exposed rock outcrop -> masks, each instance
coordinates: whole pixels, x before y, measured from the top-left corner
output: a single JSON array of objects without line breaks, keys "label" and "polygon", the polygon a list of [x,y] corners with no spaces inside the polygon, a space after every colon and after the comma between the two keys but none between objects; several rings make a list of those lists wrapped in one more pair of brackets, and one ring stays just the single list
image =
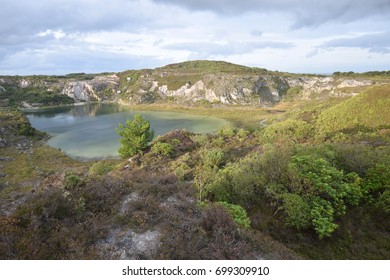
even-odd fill
[{"label": "exposed rock outcrop", "polygon": [[68,82],[62,90],[61,93],[79,101],[100,101],[100,99],[96,94],[91,85],[86,82],[82,82],[79,81],[75,82]]},{"label": "exposed rock outcrop", "polygon": [[76,101],[101,101],[105,99],[110,99],[105,94],[109,93],[110,95],[116,91],[118,85],[119,79],[116,75],[112,75],[108,76],[98,76],[90,81],[74,81],[66,82],[63,87],[61,93],[68,96],[72,98]]},{"label": "exposed rock outcrop", "polygon": [[341,78],[329,77],[302,76],[294,75],[290,76],[272,75],[225,75],[206,75],[192,84],[188,82],[177,89],[172,89],[166,84],[162,84],[157,80],[144,79],[141,83],[148,83],[153,84],[148,91],[141,88],[137,91],[138,98],[133,97],[128,99],[122,98],[122,100],[132,103],[143,103],[147,99],[150,103],[150,98],[145,97],[153,95],[165,99],[172,99],[177,102],[195,102],[199,101],[218,102],[225,104],[240,104],[245,105],[250,104],[273,103],[279,101],[288,94],[289,89],[294,88],[299,88],[298,93],[295,98],[307,100],[308,99],[318,99],[324,97],[339,97],[355,95],[363,89],[373,84],[372,80],[364,79],[351,79],[345,80]]},{"label": "exposed rock outcrop", "polygon": [[372,79],[360,76],[353,77],[336,75],[330,76],[292,74],[268,71],[263,69],[245,67],[224,62],[197,61],[199,62],[187,62],[154,69],[135,70],[109,75],[73,74],[65,76],[58,76],[0,77],[0,92],[4,92],[10,89],[17,92],[17,88],[26,89],[38,89],[50,93],[54,92],[68,96],[77,101],[109,101],[135,104],[165,101],[180,103],[211,102],[232,105],[253,105],[272,104],[286,98],[297,100],[320,99],[331,97],[338,97],[353,96],[373,84],[390,83],[390,79]]}]

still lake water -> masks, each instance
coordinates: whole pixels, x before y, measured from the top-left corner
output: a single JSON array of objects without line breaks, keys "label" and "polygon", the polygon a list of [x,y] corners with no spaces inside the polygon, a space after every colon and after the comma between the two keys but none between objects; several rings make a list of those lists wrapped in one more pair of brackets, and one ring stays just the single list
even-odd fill
[{"label": "still lake water", "polygon": [[107,158],[118,158],[119,138],[115,130],[121,122],[123,125],[128,118],[133,118],[134,114],[139,113],[151,123],[151,127],[155,132],[155,136],[164,134],[175,129],[186,129],[191,132],[200,133],[207,133],[215,131],[229,124],[227,121],[211,117],[199,116],[180,113],[166,112],[136,111],[117,104],[87,104],[80,105],[33,110],[25,112],[32,126],[38,130],[47,132],[52,136],[48,142],[50,146],[60,149],[73,158],[81,160],[89,160]]}]

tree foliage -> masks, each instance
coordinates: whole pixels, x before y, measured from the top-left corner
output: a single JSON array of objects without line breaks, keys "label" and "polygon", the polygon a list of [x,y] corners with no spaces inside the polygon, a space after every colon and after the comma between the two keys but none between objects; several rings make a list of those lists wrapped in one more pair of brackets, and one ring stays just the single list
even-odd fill
[{"label": "tree foliage", "polygon": [[146,120],[139,114],[135,114],[133,120],[129,119],[126,121],[125,125],[119,124],[119,126],[116,130],[117,134],[122,137],[120,140],[121,146],[119,149],[119,153],[122,158],[130,157],[137,153],[146,149],[149,142],[153,139],[154,135],[154,131],[150,128],[150,122]]},{"label": "tree foliage", "polygon": [[329,236],[338,226],[333,222],[335,217],[344,215],[348,205],[357,206],[363,196],[361,185],[361,178],[355,173],[344,174],[342,170],[337,169],[324,159],[313,156],[301,156],[297,155],[292,157],[288,166],[290,177],[290,193],[284,196],[284,206],[287,211],[287,222],[298,228],[302,228],[310,226],[314,228],[320,239]]}]

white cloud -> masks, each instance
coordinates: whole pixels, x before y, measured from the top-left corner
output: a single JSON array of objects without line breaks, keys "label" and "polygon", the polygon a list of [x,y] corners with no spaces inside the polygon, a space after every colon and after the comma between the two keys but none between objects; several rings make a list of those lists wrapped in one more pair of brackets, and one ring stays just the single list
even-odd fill
[{"label": "white cloud", "polygon": [[113,0],[109,1],[67,0],[50,1],[3,0],[0,16],[0,74],[23,74],[50,73],[119,71],[127,69],[154,67],[169,63],[192,59],[217,59],[275,70],[297,72],[331,72],[348,68],[367,70],[385,70],[390,64],[390,1],[386,0],[341,0],[337,1],[259,0],[190,0],[186,1],[172,0]]},{"label": "white cloud", "polygon": [[55,30],[47,29],[46,31],[42,31],[37,33],[36,36],[39,37],[49,37],[53,36],[56,39],[61,39],[65,37],[66,37],[66,33],[61,30]]}]

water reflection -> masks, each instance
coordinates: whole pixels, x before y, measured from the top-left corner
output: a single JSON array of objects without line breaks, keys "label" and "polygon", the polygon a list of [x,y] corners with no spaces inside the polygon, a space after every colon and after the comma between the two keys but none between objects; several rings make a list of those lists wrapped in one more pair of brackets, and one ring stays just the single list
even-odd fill
[{"label": "water reflection", "polygon": [[49,108],[41,109],[28,109],[24,110],[28,117],[33,116],[48,118],[52,118],[62,114],[70,115],[76,118],[89,117],[93,117],[106,114],[119,113],[117,112],[129,111],[126,107],[115,104],[91,103],[85,103],[87,104],[82,104],[70,106],[65,106]]},{"label": "water reflection", "polygon": [[128,118],[133,118],[134,114],[141,113],[145,118],[151,122],[151,126],[155,131],[155,136],[164,134],[175,129],[186,129],[191,132],[204,133],[215,131],[228,124],[226,121],[210,117],[197,116],[180,113],[166,112],[156,112],[134,111],[122,106],[114,104],[87,104],[83,105],[30,111],[27,114],[33,127],[46,132],[53,136],[48,142],[49,145],[63,150],[69,155],[75,158],[86,160],[98,158],[109,158],[118,157],[119,137],[115,131],[120,123],[124,124]]}]

